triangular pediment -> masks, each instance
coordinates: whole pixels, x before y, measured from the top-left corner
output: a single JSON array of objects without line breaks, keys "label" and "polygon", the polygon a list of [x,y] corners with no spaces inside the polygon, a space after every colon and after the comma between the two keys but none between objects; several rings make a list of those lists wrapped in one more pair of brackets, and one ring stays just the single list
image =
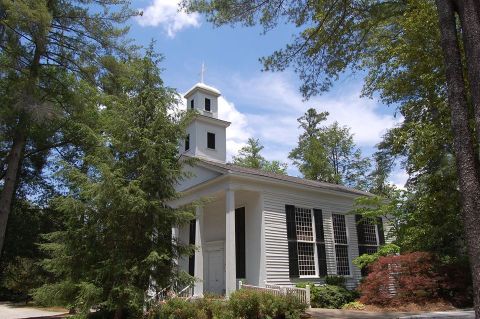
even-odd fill
[{"label": "triangular pediment", "polygon": [[181,170],[187,175],[177,184],[176,189],[178,192],[182,192],[186,190],[206,182],[215,178],[223,174],[222,170],[211,168],[206,167],[200,163],[194,163],[191,165],[185,164]]}]

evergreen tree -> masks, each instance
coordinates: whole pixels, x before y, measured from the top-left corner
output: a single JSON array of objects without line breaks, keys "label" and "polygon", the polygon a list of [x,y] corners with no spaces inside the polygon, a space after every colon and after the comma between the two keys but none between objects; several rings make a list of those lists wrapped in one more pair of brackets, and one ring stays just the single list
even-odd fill
[{"label": "evergreen tree", "polygon": [[[1,116],[0,173],[2,184],[0,195],[0,253],[2,248],[9,215],[19,186],[23,184],[26,170],[30,166],[40,171],[48,161],[51,149],[74,145],[76,141],[81,141],[85,138],[75,125],[75,117],[83,112],[82,103],[75,99],[77,82],[81,79],[96,87],[99,73],[104,70],[101,57],[106,54],[114,54],[120,56],[128,56],[131,52],[130,46],[121,39],[128,29],[119,26],[136,13],[127,8],[128,0],[111,1],[107,0],[86,1],[76,0],[59,1],[5,0],[0,2],[0,81],[3,92]],[[38,183],[40,174],[36,174],[37,179],[32,184]]]},{"label": "evergreen tree", "polygon": [[287,164],[281,162],[277,160],[269,161],[264,158],[260,153],[264,146],[260,145],[259,139],[249,138],[246,145],[239,150],[238,155],[233,157],[233,164],[244,167],[259,169],[268,172],[286,175],[287,173]]},{"label": "evergreen tree", "polygon": [[242,147],[239,151],[237,155],[233,157],[233,164],[240,166],[252,168],[260,169],[265,161],[264,157],[260,155],[261,150],[265,147],[260,144],[259,139],[249,138],[247,142],[247,145]]},{"label": "evergreen tree", "polygon": [[97,141],[96,146],[85,152],[79,165],[64,164],[62,172],[68,193],[56,199],[54,205],[66,218],[66,229],[48,234],[42,248],[49,254],[49,258],[43,261],[43,266],[56,277],[54,281],[37,289],[34,296],[38,303],[59,303],[79,310],[86,315],[93,305],[112,312],[116,319],[139,315],[144,304],[145,294],[148,288],[159,289],[173,284],[178,276],[172,261],[191,249],[172,242],[171,232],[172,226],[184,223],[192,218],[191,212],[171,209],[167,203],[176,197],[174,186],[181,176],[181,165],[178,159],[178,142],[183,137],[187,118],[184,114],[174,111],[179,98],[174,91],[163,86],[156,59],[151,46],[145,57],[140,59],[131,59],[121,63],[112,58],[105,62],[111,72],[106,73],[101,80],[104,96],[100,116],[101,128],[94,137]]},{"label": "evergreen tree", "polygon": [[316,109],[309,109],[304,115],[298,119],[300,126],[305,131],[300,135],[298,146],[290,152],[289,156],[298,167],[300,171],[307,179],[318,180],[331,183],[341,184],[362,189],[367,189],[368,184],[367,172],[370,166],[370,161],[366,158],[362,158],[360,150],[355,146],[352,135],[347,127],[342,127],[336,122],[329,126],[321,126],[322,122],[326,120],[328,113],[326,112],[317,113]]}]

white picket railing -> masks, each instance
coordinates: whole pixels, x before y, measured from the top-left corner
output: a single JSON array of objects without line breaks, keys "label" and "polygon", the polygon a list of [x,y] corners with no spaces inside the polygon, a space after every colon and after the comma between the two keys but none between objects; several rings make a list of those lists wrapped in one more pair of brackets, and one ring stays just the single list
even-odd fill
[{"label": "white picket railing", "polygon": [[239,289],[245,289],[266,292],[277,296],[286,295],[290,295],[295,297],[301,302],[306,304],[310,308],[311,305],[310,286],[306,284],[306,288],[288,287],[273,285],[265,283],[265,287],[262,287],[244,284],[239,280]]},{"label": "white picket railing", "polygon": [[194,290],[194,285],[188,285],[188,286],[184,288],[176,294],[177,297],[184,298],[189,298],[193,296]]}]

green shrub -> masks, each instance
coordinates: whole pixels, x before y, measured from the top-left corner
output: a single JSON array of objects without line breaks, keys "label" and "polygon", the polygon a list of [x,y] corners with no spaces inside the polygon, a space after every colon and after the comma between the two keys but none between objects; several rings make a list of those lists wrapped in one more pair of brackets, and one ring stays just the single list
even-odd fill
[{"label": "green shrub", "polygon": [[240,318],[245,319],[299,319],[306,309],[306,305],[302,303],[292,295],[282,296],[277,296],[264,292],[248,290],[240,290],[233,293],[228,301],[210,299],[204,298],[192,301],[188,301],[176,298],[155,306],[149,311],[146,317],[148,319],[234,319]]},{"label": "green shrub", "polygon": [[230,297],[228,304],[235,317],[249,319],[256,319],[260,313],[260,299],[261,293],[257,293],[252,291],[246,290],[240,290],[233,293]]},{"label": "green shrub", "polygon": [[197,307],[195,303],[191,302],[178,298],[173,298],[162,304],[157,305],[151,309],[147,315],[148,319],[207,319],[207,317]]},{"label": "green shrub", "polygon": [[225,300],[221,300],[218,298],[213,299],[210,297],[205,297],[194,301],[195,306],[205,318],[210,319],[222,319],[233,318],[231,312],[228,308],[228,304]]},{"label": "green shrub", "polygon": [[356,258],[352,261],[354,265],[363,270],[366,270],[369,265],[377,261],[380,257],[387,256],[395,255],[399,253],[400,251],[400,247],[394,244],[387,244],[382,246],[381,246],[377,252],[372,254],[363,254]]},{"label": "green shrub", "polygon": [[344,305],[355,300],[357,293],[349,290],[343,287],[332,285],[323,285],[311,290],[311,294],[312,298],[311,302],[313,307],[339,309]]},{"label": "green shrub", "polygon": [[336,286],[343,287],[345,288],[345,284],[346,280],[345,277],[341,276],[331,275],[333,276],[326,276],[325,279],[325,284],[330,285]]},{"label": "green shrub", "polygon": [[343,278],[345,277],[333,276],[328,277],[333,279],[329,282],[335,282],[337,285],[330,284],[319,286],[309,282],[298,283],[296,286],[301,288],[305,288],[307,284],[310,286],[311,300],[311,306],[314,307],[323,308],[340,309],[344,305],[355,300],[360,297],[357,291],[350,291],[344,287],[344,280],[342,285],[342,280],[335,280],[339,278],[345,279]]},{"label": "green shrub", "polygon": [[276,318],[299,319],[306,309],[306,305],[300,302],[298,299],[291,295],[283,296],[276,296],[269,293],[249,290],[239,290],[231,295],[228,304],[234,318],[254,319],[265,318]]}]

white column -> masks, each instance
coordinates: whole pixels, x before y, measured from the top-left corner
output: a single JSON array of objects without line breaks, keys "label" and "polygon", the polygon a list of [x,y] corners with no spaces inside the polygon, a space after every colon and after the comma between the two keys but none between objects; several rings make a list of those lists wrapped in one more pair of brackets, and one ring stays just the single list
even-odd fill
[{"label": "white column", "polygon": [[[177,243],[179,239],[179,230],[178,226],[173,226],[172,229],[172,241],[174,245],[177,245]],[[178,258],[174,258],[174,263],[177,267],[178,265]]]},{"label": "white column", "polygon": [[258,286],[265,286],[267,281],[266,264],[266,252],[265,235],[265,231],[264,208],[264,195],[262,191],[259,195],[259,211],[256,213],[260,216],[261,220],[260,230],[261,234],[260,249],[260,262],[259,279]]},{"label": "white column", "polygon": [[203,207],[197,206],[196,209],[196,220],[195,245],[197,249],[195,252],[194,276],[196,280],[194,288],[194,296],[203,296],[203,282],[204,278],[203,273],[204,275],[203,267],[204,269],[203,256],[203,240],[204,214]]},{"label": "white column", "polygon": [[233,190],[228,189],[226,192],[226,231],[225,254],[226,286],[226,295],[227,297],[236,290],[236,263],[235,240],[235,194]]}]

